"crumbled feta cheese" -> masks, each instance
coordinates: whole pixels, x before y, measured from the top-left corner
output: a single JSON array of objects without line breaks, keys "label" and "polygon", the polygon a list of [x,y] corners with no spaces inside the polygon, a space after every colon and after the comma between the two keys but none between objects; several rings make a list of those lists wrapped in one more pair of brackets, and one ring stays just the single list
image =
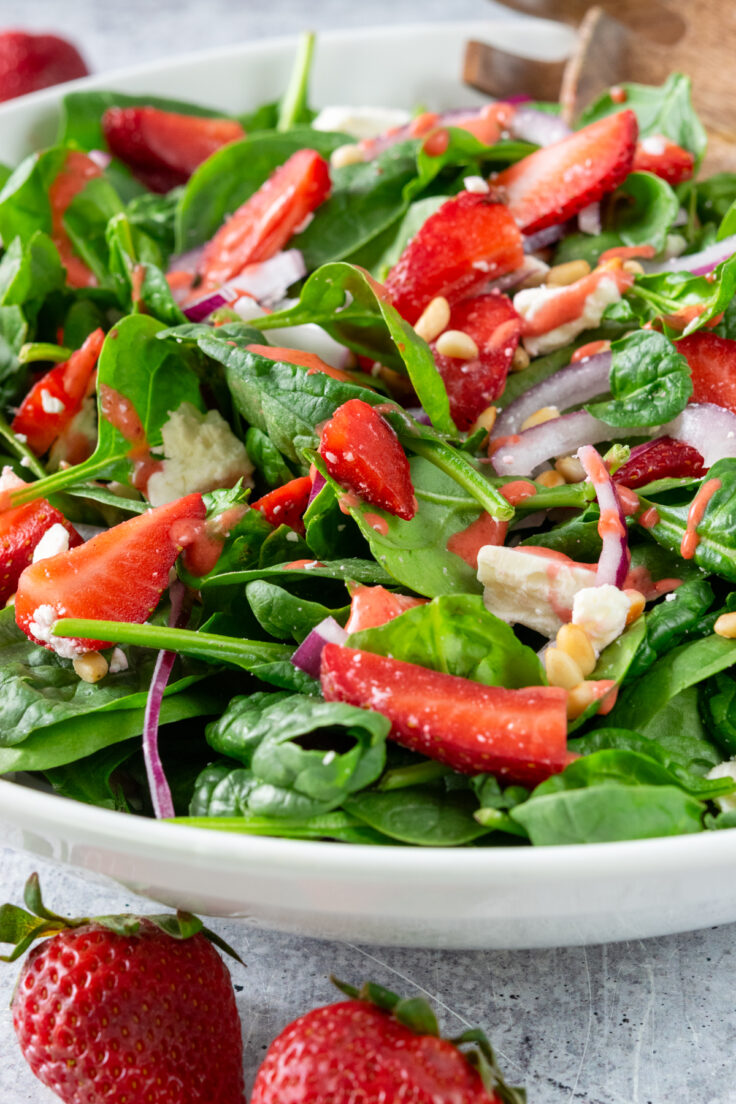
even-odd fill
[{"label": "crumbled feta cheese", "polygon": [[581,590],[575,595],[573,603],[572,622],[586,630],[597,655],[624,631],[630,607],[630,601],[626,593],[615,586],[607,584],[600,586],[590,586]]},{"label": "crumbled feta cheese", "polygon": [[69,550],[69,534],[66,528],[60,523],[55,523],[44,533],[33,550],[32,562],[35,563],[43,559],[49,558]]},{"label": "crumbled feta cheese", "polygon": [[123,650],[119,647],[115,647],[111,655],[109,663],[109,673],[114,674],[122,672],[128,669],[129,665],[127,657]]},{"label": "crumbled feta cheese", "polygon": [[63,658],[73,659],[85,653],[88,649],[71,639],[52,636],[52,630],[62,614],[49,604],[45,604],[36,608],[27,629],[37,642],[45,644],[49,647],[58,655]]},{"label": "crumbled feta cheese", "polygon": [[250,486],[253,466],[241,441],[235,436],[224,418],[215,409],[202,414],[191,404],[186,402],[170,415],[162,429],[164,460],[162,469],[151,475],[148,481],[147,495],[153,507],[165,504],[190,493],[207,491],[232,486],[241,478]]},{"label": "crumbled feta cheese", "polygon": [[487,194],[490,190],[489,185],[483,177],[478,175],[473,175],[464,178],[463,183],[466,191],[476,194]]},{"label": "crumbled feta cheese", "polygon": [[47,388],[42,388],[40,393],[41,401],[41,405],[44,412],[48,414],[61,414],[66,408],[63,401],[50,393]]},{"label": "crumbled feta cheese", "polygon": [[25,485],[24,481],[20,479],[8,464],[2,468],[0,475],[0,492],[14,490]]},{"label": "crumbled feta cheese", "polygon": [[[709,779],[731,778],[736,780],[736,759],[730,759],[714,766],[708,773],[706,777]],[[732,794],[722,796],[714,799],[722,811],[731,811],[736,810],[736,792]]]},{"label": "crumbled feta cheese", "polygon": [[410,114],[403,109],[364,106],[358,107],[332,105],[321,109],[311,125],[316,130],[346,134],[358,140],[375,138],[396,127],[402,127],[410,122]]},{"label": "crumbled feta cheese", "polygon": [[495,615],[511,624],[520,623],[550,638],[554,636],[563,623],[570,620],[574,598],[577,592],[590,587],[594,577],[594,569],[576,563],[504,546],[486,545],[478,552],[478,577],[484,588],[483,603]]},{"label": "crumbled feta cheese", "polygon": [[[524,337],[524,345],[528,353],[532,356],[544,355],[568,344],[579,334],[585,330],[598,326],[605,310],[609,305],[620,300],[621,296],[617,284],[613,279],[606,276],[600,279],[594,291],[585,298],[585,306],[580,316],[544,334]],[[569,288],[560,288],[544,286],[520,290],[514,297],[513,304],[515,309],[524,319],[530,321],[543,304],[568,292]]]},{"label": "crumbled feta cheese", "polygon": [[653,156],[662,156],[666,151],[668,139],[662,135],[651,135],[641,139],[641,147],[644,152]]}]

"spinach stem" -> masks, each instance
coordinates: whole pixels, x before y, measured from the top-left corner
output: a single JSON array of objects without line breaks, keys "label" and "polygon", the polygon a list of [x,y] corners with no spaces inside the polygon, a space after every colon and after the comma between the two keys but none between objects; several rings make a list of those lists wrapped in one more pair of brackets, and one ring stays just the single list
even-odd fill
[{"label": "spinach stem", "polygon": [[442,441],[408,435],[402,435],[405,446],[432,463],[448,475],[465,490],[492,516],[501,520],[510,520],[514,515],[514,509],[500,493],[469,461],[464,455]]}]

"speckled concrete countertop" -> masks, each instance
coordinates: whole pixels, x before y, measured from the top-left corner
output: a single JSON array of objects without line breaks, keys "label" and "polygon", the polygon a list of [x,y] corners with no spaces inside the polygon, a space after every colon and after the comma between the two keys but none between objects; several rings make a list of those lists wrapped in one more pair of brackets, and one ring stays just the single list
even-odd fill
[{"label": "speckled concrete countertop", "polygon": [[[444,1030],[453,1034],[470,1025],[482,1024],[490,1034],[509,1079],[527,1086],[530,1104],[664,1104],[685,1099],[693,1104],[736,1104],[736,1015],[733,978],[736,925],[648,941],[588,948],[518,952],[454,952],[369,948],[315,941],[261,931],[246,924],[217,921],[213,925],[243,955],[249,969],[232,968],[243,1025],[249,1084],[269,1042],[291,1018],[335,996],[326,976],[331,972],[350,980],[368,977],[410,995],[425,994],[437,1002]],[[91,68],[100,71],[247,38],[329,27],[493,16],[494,4],[479,0],[374,0],[369,7],[340,0],[273,0],[268,4],[209,0],[205,3],[139,0],[76,0],[73,5],[54,0],[0,0],[0,26],[58,30],[79,42]],[[100,914],[136,908],[132,894],[83,881],[67,871],[0,849],[0,900],[20,900],[24,881],[32,869],[39,869],[49,906],[71,913]],[[16,968],[0,966],[0,1104],[50,1104],[56,1098],[32,1077],[15,1046],[8,1007]]]}]

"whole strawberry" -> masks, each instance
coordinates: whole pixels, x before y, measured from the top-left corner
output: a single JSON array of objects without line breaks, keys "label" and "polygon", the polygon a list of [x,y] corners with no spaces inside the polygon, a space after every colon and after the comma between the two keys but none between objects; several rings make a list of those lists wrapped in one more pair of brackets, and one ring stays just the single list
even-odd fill
[{"label": "whole strawberry", "polygon": [[[422,999],[401,1000],[396,994],[368,982],[359,990],[336,981],[337,986],[352,999],[313,1010],[290,1024],[271,1045],[256,1078],[250,1104],[384,1104],[398,1100],[403,1104],[524,1104],[524,1092],[507,1086],[497,1068],[489,1043],[482,1031],[470,1031],[453,1041],[440,1038],[436,1019],[430,1006]],[[463,1043],[475,1043],[477,1048],[466,1053],[458,1048]]]},{"label": "whole strawberry", "polygon": [[72,44],[55,35],[39,34],[8,30],[0,33],[0,101],[8,100],[53,85],[88,75],[87,66],[77,50]]},{"label": "whole strawberry", "polygon": [[21,972],[11,1004],[15,1029],[22,1051],[34,1074],[68,1104],[203,1104],[244,1104],[241,1031],[230,975],[209,939],[228,949],[188,913],[140,918],[124,916],[68,920],[48,911],[42,901],[36,875],[26,885],[25,899],[29,912],[12,905],[0,907],[0,942],[17,944],[7,962],[21,955],[36,938],[48,937],[30,952]]}]

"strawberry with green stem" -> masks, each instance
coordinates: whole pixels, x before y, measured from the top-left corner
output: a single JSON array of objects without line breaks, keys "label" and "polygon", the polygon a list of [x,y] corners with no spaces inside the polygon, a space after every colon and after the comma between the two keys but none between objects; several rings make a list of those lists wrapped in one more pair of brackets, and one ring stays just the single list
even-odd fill
[{"label": "strawberry with green stem", "polygon": [[68,1104],[184,1104],[244,1104],[243,1054],[240,1025],[230,976],[213,943],[240,961],[239,956],[194,916],[186,912],[144,917],[128,915],[71,919],[52,913],[43,903],[37,874],[31,875],[25,887],[25,909],[7,903],[0,908],[0,942],[14,945],[2,961],[15,961],[38,939],[45,940],[30,951],[21,972],[11,1003],[14,1027],[23,1054],[35,1075]]},{"label": "strawberry with green stem", "polygon": [[[315,1009],[288,1025],[272,1044],[257,1074],[250,1104],[376,1104],[399,1100],[404,1104],[525,1104],[525,1092],[507,1085],[498,1067],[489,1041],[481,1030],[470,1030],[455,1039],[442,1039],[432,1007],[421,998],[404,999],[376,984],[366,983],[359,989],[332,979],[349,1000]],[[467,1053],[459,1048],[467,1044],[473,1045]]]}]

